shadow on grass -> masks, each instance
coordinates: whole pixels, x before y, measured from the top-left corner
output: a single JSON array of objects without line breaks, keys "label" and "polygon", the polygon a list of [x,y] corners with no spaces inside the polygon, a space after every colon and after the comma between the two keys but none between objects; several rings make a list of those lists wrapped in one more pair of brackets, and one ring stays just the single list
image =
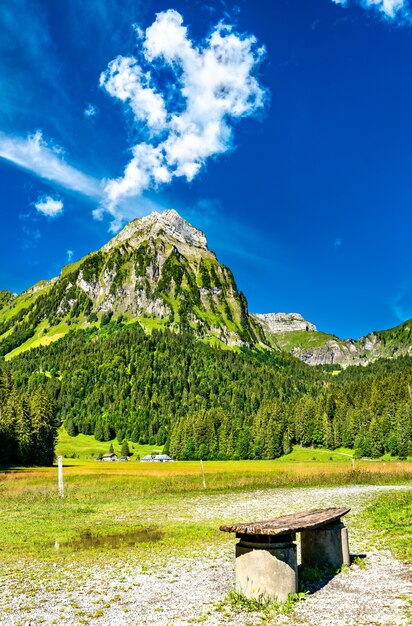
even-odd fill
[{"label": "shadow on grass", "polygon": [[[48,466],[40,465],[31,465],[27,466],[17,465],[0,465],[0,473],[8,474],[13,473],[28,473],[36,471],[43,470],[47,471],[53,468],[57,469],[57,462],[54,462],[53,465]],[[79,466],[75,463],[71,463],[69,459],[65,459],[63,464],[63,468],[69,468]]]},{"label": "shadow on grass", "polygon": [[29,467],[31,468],[20,466],[4,465],[0,465],[0,473],[13,473],[26,472],[31,469],[36,469],[33,467]]},{"label": "shadow on grass", "polygon": [[[345,571],[348,571],[348,567],[344,565],[338,568],[328,567],[330,566],[320,567],[308,567],[301,564],[298,568],[299,592],[310,594],[312,594],[324,587],[338,574]],[[361,554],[357,555],[351,554],[351,565],[356,564],[363,569],[365,565],[366,554]]]}]

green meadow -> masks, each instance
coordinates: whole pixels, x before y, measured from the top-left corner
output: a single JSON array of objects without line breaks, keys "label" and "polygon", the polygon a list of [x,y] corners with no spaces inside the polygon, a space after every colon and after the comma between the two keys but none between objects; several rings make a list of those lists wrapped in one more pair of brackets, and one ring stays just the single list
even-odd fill
[{"label": "green meadow", "polygon": [[[102,442],[98,441],[91,435],[80,434],[74,437],[69,436],[66,430],[62,426],[59,431],[56,449],[56,456],[61,456],[66,459],[95,460],[101,454],[109,452],[111,445],[116,454],[121,457],[121,444],[116,438],[107,442]],[[296,445],[291,453],[281,457],[275,461],[276,463],[291,462],[317,461],[322,462],[337,461],[335,462],[343,461],[347,463],[353,453],[352,449],[342,448],[332,451],[321,449],[303,448]],[[162,447],[154,445],[142,445],[128,441],[129,448],[132,453],[130,460],[131,462],[136,461],[149,454],[158,454],[162,452]],[[231,462],[224,462],[225,466]]]},{"label": "green meadow", "polygon": [[[108,453],[112,444],[114,451],[120,459],[121,453],[121,445],[116,438],[108,442],[101,442],[96,440],[93,436],[80,434],[75,437],[69,436],[64,428],[60,428],[56,450],[56,456],[62,456],[66,459],[94,460],[101,454]],[[129,462],[135,461],[149,454],[158,454],[162,451],[161,447],[154,445],[141,445],[128,441],[129,449],[132,454]]]},{"label": "green meadow", "polygon": [[[199,461],[164,463],[114,462],[98,462],[89,458],[108,451],[111,442],[99,443],[92,438],[80,435],[73,439],[61,432],[56,452],[64,457],[64,498],[59,497],[57,487],[57,468],[11,468],[0,470],[0,501],[2,513],[0,540],[3,561],[11,563],[15,558],[62,559],[75,557],[83,560],[103,558],[108,549],[126,550],[138,544],[143,559],[152,559],[167,554],[184,554],[229,539],[217,530],[221,521],[217,513],[198,521],[188,505],[201,499],[202,507],[214,506],[218,501],[222,507],[227,496],[238,493],[250,499],[256,490],[269,489],[275,499],[277,489],[371,484],[380,485],[412,485],[412,463],[408,461],[356,461],[353,466],[349,450],[335,451],[295,448],[290,455],[272,461],[207,461],[203,463],[206,490],[203,485],[202,468]],[[412,492],[377,495],[375,504],[364,511],[359,523],[370,528],[372,535],[385,540],[401,558],[412,560],[411,550]],[[130,444],[135,457],[157,451],[155,447]],[[114,449],[119,453],[121,445],[115,440]],[[311,508],[309,503],[302,503],[302,509]]]}]

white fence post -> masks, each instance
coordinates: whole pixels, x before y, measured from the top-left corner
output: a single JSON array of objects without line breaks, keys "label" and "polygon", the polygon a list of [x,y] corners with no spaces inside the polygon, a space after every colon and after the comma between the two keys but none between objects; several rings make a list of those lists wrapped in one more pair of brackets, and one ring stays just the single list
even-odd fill
[{"label": "white fence post", "polygon": [[204,461],[200,460],[202,474],[203,486],[205,490],[206,488],[206,484],[204,470],[203,462]]},{"label": "white fence post", "polygon": [[59,495],[62,499],[64,497],[64,493],[63,474],[63,463],[62,465],[63,458],[62,456],[58,456],[58,489]]}]

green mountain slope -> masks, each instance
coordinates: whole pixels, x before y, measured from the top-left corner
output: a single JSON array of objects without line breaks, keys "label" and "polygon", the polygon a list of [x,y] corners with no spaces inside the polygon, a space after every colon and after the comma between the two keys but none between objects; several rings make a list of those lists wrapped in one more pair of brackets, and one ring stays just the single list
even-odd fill
[{"label": "green mountain slope", "polygon": [[[7,292],[0,292],[0,414],[0,436],[21,459],[26,439],[33,443],[37,412],[29,420],[27,409],[37,396],[46,398],[43,415],[53,434],[57,424],[65,423],[68,432],[94,436],[99,442],[125,438],[141,444],[164,446],[177,458],[195,459],[228,458],[272,459],[290,451],[292,445],[356,448],[358,454],[377,456],[388,452],[406,457],[412,451],[412,384],[409,323],[356,341],[344,341],[321,332],[297,314],[248,315],[246,299],[238,290],[232,274],[207,247],[205,236],[171,210],[133,221],[102,248],[63,268],[58,278],[40,282],[17,297]],[[341,363],[345,357],[347,366],[379,359],[365,368],[349,367],[336,376],[326,368],[311,368],[305,363]]]},{"label": "green mountain slope", "polygon": [[12,293],[11,292],[7,290],[2,290],[4,291],[0,291],[0,313],[3,308],[10,304],[14,297]]},{"label": "green mountain slope", "polygon": [[106,323],[113,317],[131,321],[138,320],[145,329],[170,327],[175,330],[190,330],[197,336],[211,341],[218,340],[229,346],[252,346],[265,339],[259,325],[248,315],[246,298],[238,290],[231,271],[219,263],[213,253],[208,249],[205,236],[183,219],[174,210],[161,214],[155,213],[133,221],[101,249],[63,268],[58,278],[41,282],[14,299],[2,292],[0,315],[0,356],[12,357],[30,348],[47,344],[62,337],[71,329],[87,328]]},{"label": "green mountain slope", "polygon": [[[275,458],[289,451],[294,444],[335,449],[342,446],[356,449],[358,455],[379,456],[385,452],[408,457],[412,452],[412,357],[378,361],[364,368],[350,367],[336,376],[320,368],[312,368],[285,353],[256,350],[228,350],[200,341],[191,333],[154,330],[150,335],[137,323],[111,322],[99,327],[72,331],[59,341],[32,350],[0,364],[0,410],[3,391],[12,380],[19,394],[45,392],[53,401],[59,421],[64,423],[68,432],[92,435],[99,441],[111,441],[115,435],[120,443],[125,438],[140,444],[164,445],[174,457],[190,459],[227,458]],[[10,430],[10,419],[4,424],[5,412],[0,415],[0,437],[7,426]],[[17,418],[20,409],[12,409]]]}]

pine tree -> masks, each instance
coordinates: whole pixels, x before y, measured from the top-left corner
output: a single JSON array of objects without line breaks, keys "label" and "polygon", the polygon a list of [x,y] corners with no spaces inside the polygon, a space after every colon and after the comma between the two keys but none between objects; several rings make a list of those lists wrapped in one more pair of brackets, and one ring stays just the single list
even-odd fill
[{"label": "pine tree", "polygon": [[396,431],[398,447],[398,455],[401,457],[406,457],[410,454],[412,454],[412,403],[405,403],[400,406],[396,413]]},{"label": "pine tree", "polygon": [[74,423],[72,418],[69,418],[67,422],[67,424],[66,429],[69,436],[74,437],[77,435],[77,430]]},{"label": "pine tree", "polygon": [[121,455],[122,457],[126,457],[130,456],[130,452],[128,444],[128,440],[124,439],[121,446]]},{"label": "pine tree", "polygon": [[16,425],[19,399],[16,392],[12,390],[4,406],[0,410],[0,440],[2,443],[2,456],[4,464],[15,463],[17,462],[18,454],[18,448],[16,434]]},{"label": "pine tree", "polygon": [[104,435],[102,426],[100,422],[101,421],[97,421],[95,426],[94,433],[94,438],[98,441],[104,441]]},{"label": "pine tree", "polygon": [[33,395],[31,402],[32,423],[34,451],[33,452],[33,462],[37,465],[52,465],[54,460],[54,449],[57,436],[57,422],[53,403],[48,395],[44,390],[40,388]]},{"label": "pine tree", "polygon": [[18,451],[18,462],[24,465],[30,464],[32,462],[34,455],[34,450],[32,418],[30,410],[30,406],[26,398],[22,397],[19,402],[16,418],[16,435]]}]

